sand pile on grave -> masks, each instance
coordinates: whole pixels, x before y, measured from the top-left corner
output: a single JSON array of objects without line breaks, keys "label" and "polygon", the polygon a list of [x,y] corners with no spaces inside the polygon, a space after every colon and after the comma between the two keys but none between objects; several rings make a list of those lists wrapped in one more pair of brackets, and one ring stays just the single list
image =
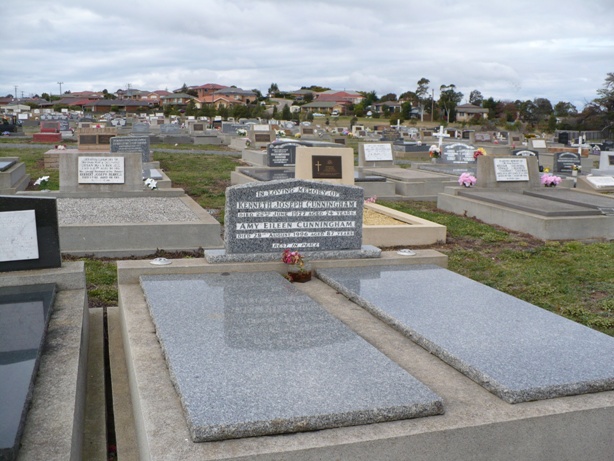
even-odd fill
[{"label": "sand pile on grave", "polygon": [[400,221],[370,209],[365,208],[363,212],[363,225],[406,225],[407,223]]}]

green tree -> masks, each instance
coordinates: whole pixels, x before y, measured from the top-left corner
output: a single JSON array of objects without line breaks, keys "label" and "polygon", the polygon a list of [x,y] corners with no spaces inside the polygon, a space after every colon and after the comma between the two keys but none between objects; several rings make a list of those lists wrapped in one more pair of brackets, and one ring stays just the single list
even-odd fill
[{"label": "green tree", "polygon": [[455,111],[456,107],[463,97],[463,93],[456,91],[456,87],[453,83],[449,85],[440,85],[440,97],[437,105],[441,108],[445,115],[447,123],[450,123],[450,121],[454,121],[455,115]]},{"label": "green tree", "polygon": [[277,84],[276,83],[272,83],[269,88],[268,91],[268,95],[271,96],[275,96],[279,93],[279,89]]},{"label": "green tree", "polygon": [[194,100],[190,100],[187,105],[186,108],[185,114],[188,116],[194,116],[196,115],[198,111]]},{"label": "green tree", "polygon": [[362,103],[364,108],[367,108],[379,100],[378,99],[376,92],[373,90],[369,92],[358,92],[365,98],[360,102]]},{"label": "green tree", "polygon": [[502,104],[500,100],[495,100],[491,96],[487,99],[482,101],[481,106],[489,111],[488,114],[488,120],[495,120],[501,116],[502,112]]},{"label": "green tree", "polygon": [[292,116],[290,109],[287,104],[284,104],[284,107],[283,107],[281,116],[283,120],[291,120]]},{"label": "green tree", "polygon": [[610,128],[614,126],[614,72],[609,72],[606,77],[603,88],[597,90],[598,97],[592,102],[601,113],[602,122],[603,126]]},{"label": "green tree", "polygon": [[575,106],[569,102],[559,101],[554,107],[554,115],[558,117],[567,117],[571,115],[577,114],[577,110]]},{"label": "green tree", "polygon": [[397,101],[397,95],[394,93],[388,93],[380,98],[379,101],[382,102],[390,101],[395,102]]},{"label": "green tree", "polygon": [[411,114],[412,106],[411,102],[403,102],[401,106],[401,113],[402,117],[404,120],[408,120],[411,118]]},{"label": "green tree", "polygon": [[47,101],[50,101],[50,95],[47,93],[42,93],[41,98]]},{"label": "green tree", "polygon": [[470,94],[469,99],[469,103],[477,106],[481,106],[483,101],[484,101],[484,97],[482,96],[481,92],[477,90],[473,90]]},{"label": "green tree", "polygon": [[418,101],[418,104],[420,108],[421,117],[421,121],[424,121],[424,110],[428,100],[429,100],[429,86],[430,80],[423,77],[417,83],[417,88],[415,94]]}]

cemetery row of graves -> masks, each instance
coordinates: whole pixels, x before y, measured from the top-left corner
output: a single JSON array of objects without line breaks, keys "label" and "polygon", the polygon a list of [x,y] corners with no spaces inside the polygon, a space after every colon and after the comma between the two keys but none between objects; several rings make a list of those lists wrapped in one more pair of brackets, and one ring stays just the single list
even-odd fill
[{"label": "cemetery row of graves", "polygon": [[[405,202],[385,202],[386,206],[447,226],[447,240],[445,244],[431,245],[449,256],[451,268],[462,274],[545,308],[612,335],[614,334],[614,301],[611,296],[614,291],[609,275],[612,269],[614,247],[613,243],[553,242],[545,243],[530,236],[482,223],[476,220],[438,210],[433,202],[409,201]],[[223,223],[223,213],[226,187],[230,186],[230,173],[242,164],[239,154],[231,156],[189,154],[194,146],[152,145],[155,158],[177,187],[185,189],[186,193]],[[85,258],[90,290],[90,306],[111,306],[117,303],[115,262],[98,258]],[[59,170],[45,169],[43,157],[46,148],[10,148],[11,141],[4,138],[0,156],[7,157],[17,156],[24,162],[32,178],[49,177],[47,188],[59,189]],[[187,153],[159,152],[169,148]],[[32,179],[29,189],[34,190],[38,188]],[[204,146],[204,149],[219,149],[219,146]]]},{"label": "cemetery row of graves", "polygon": [[[310,124],[225,122],[215,128],[191,119],[178,124],[161,117],[155,120],[116,120],[108,126],[81,119],[74,130],[62,120],[43,120],[37,132],[0,141],[0,222],[6,234],[0,246],[3,368],[18,385],[0,387],[4,411],[0,458],[40,459],[44,451],[58,453],[58,459],[136,456],[145,459],[349,459],[359,451],[364,459],[404,459],[407,452],[420,451],[424,461],[454,458],[534,459],[545,450],[559,457],[607,457],[608,426],[614,409],[614,306],[612,273],[614,262],[614,153],[579,140],[574,147],[553,139],[528,139],[514,132],[479,133],[451,128],[341,127],[333,129]],[[458,438],[483,441],[479,444],[458,444]]]}]

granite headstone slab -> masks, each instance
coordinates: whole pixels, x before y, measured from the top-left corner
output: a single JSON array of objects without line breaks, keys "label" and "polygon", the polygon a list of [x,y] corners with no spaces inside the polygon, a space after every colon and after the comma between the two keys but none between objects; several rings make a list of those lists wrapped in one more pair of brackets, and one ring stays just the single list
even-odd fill
[{"label": "granite headstone slab", "polygon": [[172,124],[163,124],[159,126],[161,134],[179,134],[181,133],[181,129],[180,125],[171,123]]},{"label": "granite headstone slab", "polygon": [[301,144],[294,142],[275,142],[267,145],[267,166],[272,167],[281,167],[294,166],[296,162],[296,147]]},{"label": "granite headstone slab", "polygon": [[2,233],[0,240],[0,272],[60,267],[61,263],[57,208],[55,198],[0,196],[0,226]]},{"label": "granite headstone slab", "polygon": [[475,161],[474,157],[475,147],[473,146],[461,143],[455,143],[453,144],[447,144],[443,145],[441,159],[441,163],[474,163]]},{"label": "granite headstone slab", "polygon": [[362,242],[362,223],[364,191],[361,187],[334,184],[305,180],[289,180],[271,181],[264,184],[252,183],[229,187],[226,191],[225,224],[225,245],[227,254],[266,253],[280,253],[286,248],[292,248],[315,251],[360,249]]},{"label": "granite headstone slab", "polygon": [[0,409],[0,460],[16,460],[31,399],[41,355],[56,288],[55,284],[41,284],[15,287],[0,287]]},{"label": "granite headstone slab", "polygon": [[573,166],[581,166],[581,155],[577,153],[569,152],[560,152],[555,154],[554,168],[556,172],[562,172],[571,173]]},{"label": "granite headstone slab", "polygon": [[138,123],[133,123],[132,128],[132,132],[135,133],[149,133],[150,131],[150,126],[148,123],[136,122]]},{"label": "granite headstone slab", "polygon": [[142,162],[146,163],[151,161],[150,140],[149,136],[122,136],[120,137],[115,137],[111,138],[110,149],[111,153],[126,152],[141,152]]}]

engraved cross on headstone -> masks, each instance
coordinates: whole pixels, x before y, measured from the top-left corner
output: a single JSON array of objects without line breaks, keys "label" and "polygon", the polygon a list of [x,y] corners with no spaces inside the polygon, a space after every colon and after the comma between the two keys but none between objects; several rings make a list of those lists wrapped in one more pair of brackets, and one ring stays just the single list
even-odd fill
[{"label": "engraved cross on headstone", "polygon": [[315,163],[316,168],[317,166],[317,170],[318,172],[320,171],[320,167],[323,165],[318,161],[319,162]]},{"label": "engraved cross on headstone", "polygon": [[434,134],[433,133],[433,137],[437,137],[439,139],[438,144],[439,150],[441,151],[442,144],[443,138],[451,137],[450,136],[449,134],[444,132],[444,127],[440,125],[439,132]]}]

